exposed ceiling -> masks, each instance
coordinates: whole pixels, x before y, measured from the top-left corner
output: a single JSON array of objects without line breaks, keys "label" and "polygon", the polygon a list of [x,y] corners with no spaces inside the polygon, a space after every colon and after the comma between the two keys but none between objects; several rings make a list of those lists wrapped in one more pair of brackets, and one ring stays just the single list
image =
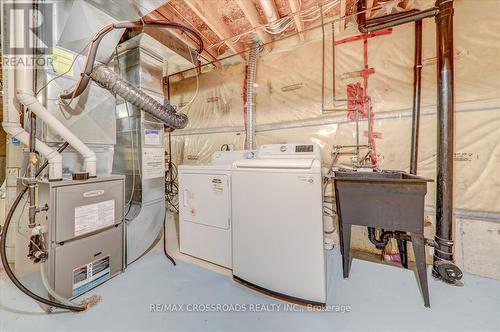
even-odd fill
[{"label": "exposed ceiling", "polygon": [[[272,47],[272,42],[287,36],[298,35],[298,41],[304,41],[304,30],[321,25],[321,17],[325,23],[336,19],[340,20],[339,28],[342,30],[348,22],[354,21],[354,17],[357,0],[171,0],[145,16],[144,20],[166,20],[184,25],[196,31],[203,40],[205,48],[202,57],[207,62],[212,61],[231,54],[238,54],[243,60],[246,55],[244,51],[256,40],[265,45],[268,52]],[[365,0],[367,7],[366,17],[370,18],[414,8],[414,0]],[[169,32],[193,49],[195,42],[186,34],[182,35],[178,32]],[[270,7],[274,13],[274,20],[268,21]],[[161,36],[152,36],[160,41]]]}]

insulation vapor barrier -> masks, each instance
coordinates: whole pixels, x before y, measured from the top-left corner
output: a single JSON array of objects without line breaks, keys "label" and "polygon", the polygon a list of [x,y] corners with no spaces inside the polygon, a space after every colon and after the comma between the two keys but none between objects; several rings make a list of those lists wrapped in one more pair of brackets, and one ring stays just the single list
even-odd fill
[{"label": "insulation vapor barrier", "polygon": [[112,69],[102,65],[95,66],[91,74],[92,79],[104,88],[118,95],[135,106],[154,116],[165,123],[169,127],[176,129],[184,128],[188,124],[188,119],[186,115],[182,113],[177,113],[174,107],[170,104],[162,105],[153,98],[116,74]]},{"label": "insulation vapor barrier", "polygon": [[[479,271],[479,266],[489,265],[491,250],[500,251],[500,239],[497,234],[489,244],[489,249],[479,247],[481,242],[500,231],[500,66],[500,36],[495,32],[500,30],[500,22],[497,15],[500,5],[498,1],[457,1],[455,3],[455,94],[456,98],[455,195],[457,242],[457,254],[467,271],[500,278],[500,267],[491,266],[489,272]],[[321,28],[309,32],[305,43],[297,45],[286,40],[276,43],[271,53],[262,52],[258,58],[255,92],[256,147],[268,143],[289,143],[312,142],[319,144],[322,149],[324,167],[330,166],[335,145],[352,145],[356,143],[355,122],[347,117],[347,85],[364,82],[359,72],[363,69],[363,40],[335,45],[335,81],[332,72],[332,25],[326,25],[324,67],[322,63],[322,49]],[[368,90],[374,114],[374,129],[379,168],[409,170],[410,160],[412,100],[413,87],[414,23],[394,28],[387,34],[368,39],[368,67],[375,71],[368,78]],[[245,70],[244,64],[233,64],[199,75],[199,94],[187,111],[190,122],[186,128],[173,133],[174,159],[179,164],[199,164],[209,162],[212,153],[226,143],[242,150],[244,142],[244,103],[242,98]],[[436,60],[435,23],[433,19],[423,21],[422,110],[420,132],[418,175],[435,179],[436,157]],[[190,100],[196,90],[196,78],[190,77],[178,81],[172,80],[170,87],[171,100],[174,105]],[[435,197],[435,183],[429,183],[426,201],[430,219],[426,232],[433,236],[432,222]],[[477,257],[484,257],[484,263],[473,262],[459,252],[462,245],[472,247]],[[354,26],[340,32],[337,24],[335,41],[360,34]],[[474,222],[483,223],[488,230],[462,234],[460,230]],[[353,235],[353,247],[371,250],[363,234]],[[360,124],[360,144],[367,144],[367,122],[365,118]],[[352,155],[342,155],[339,161],[340,166],[352,166]],[[432,7],[434,1],[417,1],[420,9]],[[321,113],[322,103],[324,108],[337,111]],[[322,92],[322,75],[324,75],[324,92]]]}]

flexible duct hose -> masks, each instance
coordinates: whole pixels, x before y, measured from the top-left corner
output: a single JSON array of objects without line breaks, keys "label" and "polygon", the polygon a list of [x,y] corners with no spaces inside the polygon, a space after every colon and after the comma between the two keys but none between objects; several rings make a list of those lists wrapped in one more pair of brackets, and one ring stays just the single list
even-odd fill
[{"label": "flexible duct hose", "polygon": [[247,90],[246,109],[246,122],[247,126],[246,131],[246,139],[247,149],[255,149],[255,144],[254,140],[255,134],[255,114],[254,116],[255,108],[254,85],[256,76],[257,62],[257,58],[258,54],[261,50],[261,46],[257,46],[252,48],[249,53],[246,92]]},{"label": "flexible duct hose", "polygon": [[177,113],[174,107],[171,104],[163,105],[147,94],[136,87],[126,80],[117,75],[113,70],[103,65],[96,65],[90,75],[92,79],[98,83],[102,87],[121,97],[135,106],[152,115],[162,121],[168,126],[175,129],[181,129],[187,126],[188,120],[187,114]]}]

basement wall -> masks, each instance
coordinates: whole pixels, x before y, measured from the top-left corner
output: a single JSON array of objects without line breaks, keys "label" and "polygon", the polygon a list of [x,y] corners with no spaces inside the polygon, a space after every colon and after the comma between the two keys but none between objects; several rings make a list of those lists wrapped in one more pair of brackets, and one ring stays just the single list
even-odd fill
[{"label": "basement wall", "polygon": [[[455,174],[455,225],[456,243],[455,252],[457,263],[467,272],[493,278],[500,279],[500,41],[499,1],[491,0],[473,1],[455,0],[455,83],[456,119]],[[324,72],[324,108],[346,109],[345,102],[337,101],[346,98],[346,85],[363,81],[354,74],[363,68],[363,46],[361,41],[336,46],[335,101],[333,97],[332,52],[332,27],[327,24],[325,38],[325,62],[322,66],[321,28],[306,34],[306,42],[297,46],[295,37],[276,43],[272,52],[261,54],[258,62],[256,112],[257,146],[267,143],[290,143],[313,142],[321,146],[325,170],[330,164],[334,145],[355,144],[355,124],[347,118],[345,111],[321,113],[322,77]],[[369,79],[368,94],[371,98],[375,117],[376,145],[380,169],[409,170],[414,41],[414,24],[394,28],[390,34],[368,39],[368,65],[376,71]],[[213,152],[220,149],[222,144],[233,144],[237,150],[243,148],[244,140],[243,90],[244,64],[236,64],[222,67],[199,76],[198,98],[185,110],[191,120],[187,128],[173,132],[173,158],[176,164],[200,164],[208,162]],[[435,179],[436,131],[436,82],[435,27],[433,18],[423,23],[424,39],[422,85],[422,112],[420,136],[418,174]],[[190,77],[170,84],[171,102],[176,104],[189,102],[196,90],[196,77]],[[426,199],[426,235],[432,238],[435,230],[434,219],[435,187],[431,182]],[[367,239],[365,228],[358,228],[353,234],[352,247],[366,251],[378,252]],[[358,34],[354,26],[340,33],[336,26],[335,41]],[[342,166],[352,166],[350,156],[343,156],[338,163]],[[367,129],[365,120],[361,125],[361,134]],[[424,1],[419,4],[424,8],[433,2]],[[325,218],[326,229],[333,221]],[[366,137],[361,136],[361,143],[366,142]],[[429,248],[429,263],[432,255]]]}]

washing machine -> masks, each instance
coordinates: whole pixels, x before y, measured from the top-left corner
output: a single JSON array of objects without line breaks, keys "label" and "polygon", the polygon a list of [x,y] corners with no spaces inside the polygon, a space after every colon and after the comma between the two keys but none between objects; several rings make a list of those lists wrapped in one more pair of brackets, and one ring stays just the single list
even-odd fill
[{"label": "washing machine", "polygon": [[236,160],[253,158],[256,151],[241,150],[239,151],[217,151],[212,156],[211,162],[207,165],[180,165],[178,169],[179,173],[179,230],[180,252],[196,257],[227,268],[232,268],[231,205],[231,165]]},{"label": "washing machine", "polygon": [[321,159],[319,147],[314,144],[273,144],[261,146],[255,158],[234,161],[232,168],[232,244],[233,279],[257,289],[295,301],[316,305],[324,305],[326,301],[326,268],[323,247],[322,188]]}]

